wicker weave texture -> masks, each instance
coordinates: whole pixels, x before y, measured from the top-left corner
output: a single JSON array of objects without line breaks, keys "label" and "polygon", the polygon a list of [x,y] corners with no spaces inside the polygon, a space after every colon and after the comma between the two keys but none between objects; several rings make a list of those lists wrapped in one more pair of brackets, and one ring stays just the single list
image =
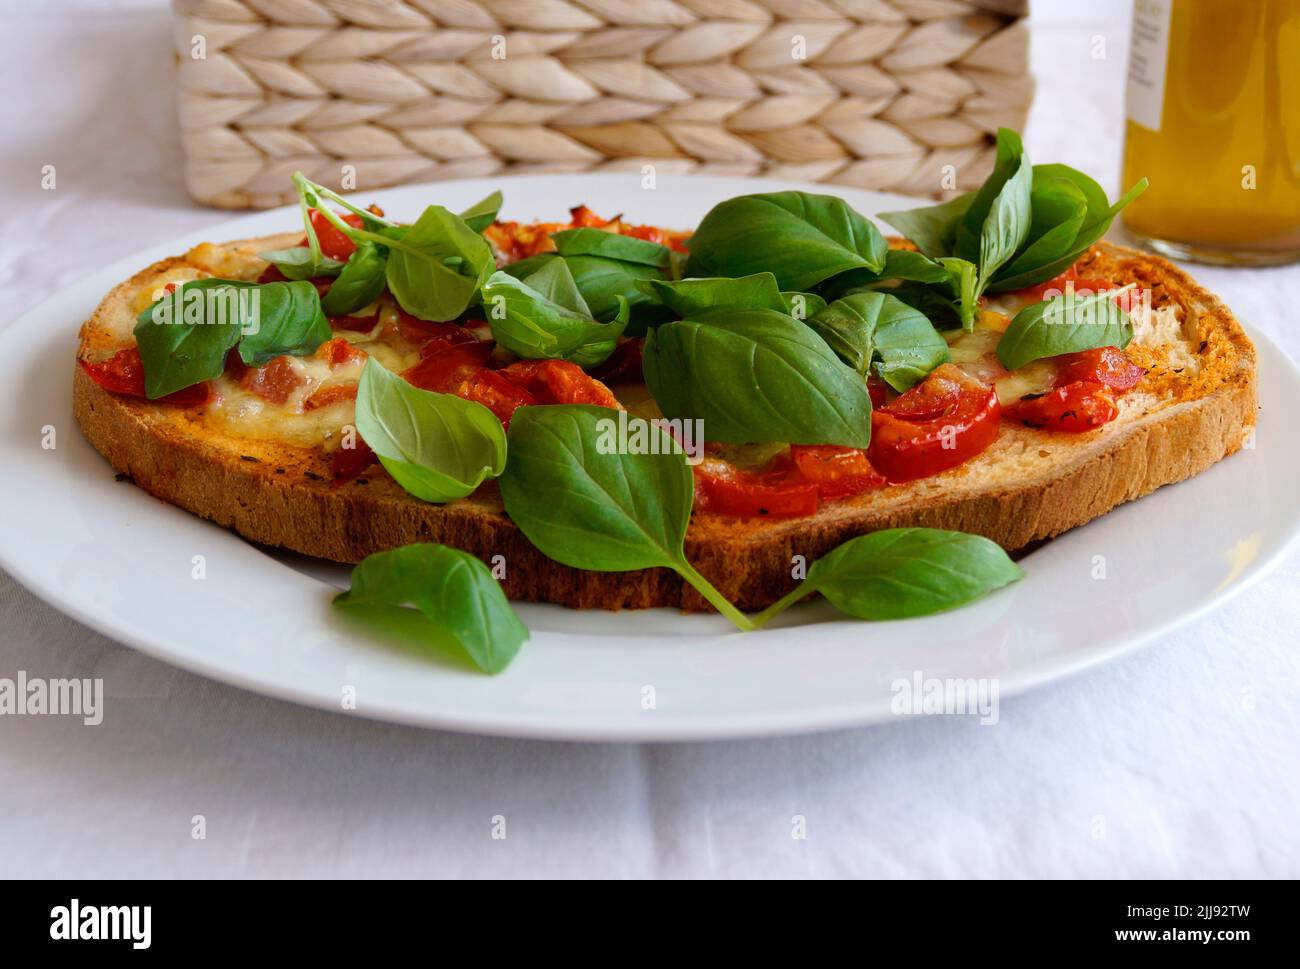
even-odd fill
[{"label": "wicker weave texture", "polygon": [[1021,129],[1032,95],[1023,0],[174,0],[181,122],[190,192],[200,201],[227,208],[266,207],[290,200],[289,175],[297,168],[324,184],[361,190],[405,182],[511,173],[634,170],[768,176],[926,195],[980,183],[992,165],[992,134],[1000,125]]}]

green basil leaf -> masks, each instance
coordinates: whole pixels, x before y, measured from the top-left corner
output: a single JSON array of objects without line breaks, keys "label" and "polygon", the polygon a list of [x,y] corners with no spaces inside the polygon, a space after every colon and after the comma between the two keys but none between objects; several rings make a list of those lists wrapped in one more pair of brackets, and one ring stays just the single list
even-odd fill
[{"label": "green basil leaf", "polygon": [[1009,180],[1022,168],[1028,166],[1020,136],[1009,128],[999,128],[996,137],[996,159],[993,171],[975,193],[969,206],[956,227],[952,254],[978,264],[982,231],[996,200]]},{"label": "green basil leaf", "polygon": [[1018,272],[1016,266],[1033,267],[1048,264],[1070,250],[1087,217],[1088,201],[1083,191],[1073,182],[1065,178],[1043,175],[1040,166],[1035,168],[1031,192],[1032,219],[1027,243],[1011,262],[998,271],[998,276]]},{"label": "green basil leaf", "polygon": [[1022,153],[1019,157],[1019,166],[1006,181],[994,199],[980,230],[979,241],[979,270],[980,290],[986,287],[996,271],[1011,259],[1027,238],[1031,227],[1031,197],[1032,169],[1026,157]]},{"label": "green basil leaf", "polygon": [[[506,669],[530,635],[484,562],[464,551],[433,544],[415,544],[370,555],[353,569],[350,590],[339,594],[333,601],[336,607],[407,637],[413,634],[424,644],[434,648],[460,651],[485,673],[494,674]],[[415,612],[423,619],[412,623]]]},{"label": "green basil leaf", "polygon": [[[627,323],[626,315],[617,316],[612,323],[601,324],[589,316],[554,302],[527,284],[499,270],[492,275],[482,290],[485,315],[497,343],[521,357],[565,359],[584,367],[599,365],[612,353]],[[552,266],[565,267],[564,260],[555,260],[540,272],[548,272]]]},{"label": "green basil leaf", "polygon": [[449,502],[470,494],[488,478],[500,474],[506,463],[506,436],[499,421],[484,405],[455,396],[422,390],[383,368],[371,357],[363,369],[357,393],[355,426],[362,440],[373,449],[386,470],[406,491],[427,502]]},{"label": "green basil leaf", "polygon": [[526,276],[522,277],[522,282],[540,294],[548,300],[590,319],[591,313],[566,262],[562,259],[556,259],[548,262]]},{"label": "green basil leaf", "polygon": [[419,319],[434,321],[448,321],[459,317],[470,305],[495,266],[492,249],[485,239],[457,216],[440,206],[430,205],[415,223],[400,233],[383,232],[390,245],[386,275],[388,287],[401,307]]},{"label": "green basil leaf", "polygon": [[[499,482],[506,511],[537,549],[561,564],[599,571],[623,571],[661,566],[675,568],[684,560],[682,548],[693,498],[693,477],[679,446],[661,431],[649,430],[662,438],[657,454],[620,453],[612,444],[617,411],[586,405],[541,406],[520,408],[512,419],[509,435],[510,461]],[[604,435],[612,446],[600,446]]]},{"label": "green basil leaf", "polygon": [[847,541],[810,565],[802,592],[819,592],[840,609],[856,617],[869,620],[891,620],[926,615],[955,608],[982,597],[1023,577],[1023,572],[999,545],[982,536],[925,528],[901,528],[875,532]]},{"label": "green basil leaf", "polygon": [[1008,370],[1015,370],[1037,359],[1106,346],[1126,347],[1132,338],[1132,327],[1128,316],[1114,301],[1115,296],[1131,288],[1131,284],[1123,288],[1098,292],[1083,296],[1070,291],[1054,299],[1028,306],[1017,313],[1000,339],[996,349],[999,360]]},{"label": "green basil leaf", "polygon": [[496,220],[503,201],[503,194],[498,190],[459,214],[460,219],[472,230],[480,233]]},{"label": "green basil leaf", "polygon": [[782,304],[782,311],[797,320],[804,321],[826,308],[827,300],[818,294],[814,293],[795,291],[784,291],[780,293]]},{"label": "green basil leaf", "polygon": [[978,276],[976,266],[966,260],[954,257],[945,257],[938,260],[939,264],[949,273],[947,286],[953,296],[953,303],[963,328],[968,331],[973,329],[974,320],[978,314]]},{"label": "green basil leaf", "polygon": [[380,247],[371,242],[362,240],[340,274],[321,301],[322,310],[329,318],[346,316],[369,305],[382,293],[386,285],[386,254]]},{"label": "green basil leaf", "polygon": [[[878,218],[897,230],[907,239],[917,246],[921,253],[934,259],[952,254],[956,230],[975,198],[974,193],[968,193],[936,205],[880,214]],[[881,271],[882,277],[890,274],[886,271]]]},{"label": "green basil leaf", "polygon": [[246,327],[252,327],[255,284],[210,278],[183,283],[139,314],[134,331],[144,370],[146,397],[155,399],[221,375],[229,351],[237,345]]},{"label": "green basil leaf", "polygon": [[771,271],[782,290],[807,291],[824,280],[851,269],[864,268],[877,273],[885,266],[888,245],[874,225],[837,197],[794,191],[742,196],[719,203],[707,214],[687,244],[690,252],[686,276],[744,276]]},{"label": "green basil leaf", "polygon": [[308,355],[333,336],[329,323],[322,310],[319,294],[314,285],[306,281],[260,284],[249,292],[259,297],[252,306],[257,318],[246,325],[239,349],[241,360],[251,366],[260,366],[281,355]]},{"label": "green basil leaf", "polygon": [[543,253],[505,266],[502,271],[522,280],[548,263],[562,258],[568,267],[594,319],[607,323],[618,315],[620,296],[628,302],[631,312],[631,321],[636,327],[630,326],[626,335],[640,335],[646,323],[656,323],[672,317],[671,313],[654,302],[652,298],[636,288],[639,281],[663,278],[663,272],[655,267],[595,256],[575,256],[561,257],[554,253]]},{"label": "green basil leaf", "polygon": [[304,280],[325,276],[336,276],[344,269],[344,263],[318,253],[307,247],[297,247],[260,253],[259,257],[275,265],[285,277],[291,280]]},{"label": "green basil leaf", "polygon": [[894,390],[903,391],[919,382],[936,367],[949,360],[948,344],[921,312],[886,293],[873,291],[852,294],[832,303],[823,311],[807,321],[844,362],[866,378],[875,359],[877,372]]},{"label": "green basil leaf", "polygon": [[839,360],[825,341],[804,324],[774,310],[719,310],[704,312],[694,319],[664,324],[649,334],[643,353],[646,382],[664,414],[670,418],[703,419],[708,439],[723,442],[775,442],[866,447],[870,437],[871,400],[861,376]]},{"label": "green basil leaf", "polygon": [[592,228],[577,228],[552,233],[551,237],[559,254],[564,257],[588,255],[614,259],[621,261],[660,268],[669,267],[671,250],[663,245],[634,237]]},{"label": "green basil leaf", "polygon": [[686,317],[701,311],[722,307],[745,309],[768,309],[787,313],[787,304],[772,273],[765,272],[743,277],[688,278],[676,281],[660,280],[638,281],[637,288],[672,310],[680,317]]},{"label": "green basil leaf", "polygon": [[[1052,247],[1045,246],[1030,259],[1028,250],[1002,269],[988,288],[990,292],[1005,292],[1025,288],[1055,277],[1073,265],[1083,253],[1105,234],[1117,214],[1146,190],[1148,183],[1144,177],[1112,205],[1108,205],[1105,191],[1091,178],[1065,165],[1035,165],[1035,179],[1063,179],[1072,183],[1083,195],[1087,204],[1087,213],[1081,227],[1066,249],[1052,257],[1054,247],[1060,245],[1059,241]],[[1036,260],[1052,258],[1045,263]]]}]

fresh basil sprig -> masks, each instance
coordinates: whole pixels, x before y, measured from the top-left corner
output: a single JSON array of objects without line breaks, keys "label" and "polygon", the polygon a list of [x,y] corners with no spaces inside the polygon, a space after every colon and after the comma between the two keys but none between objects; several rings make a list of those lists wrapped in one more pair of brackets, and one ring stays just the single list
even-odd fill
[{"label": "fresh basil sprig", "polygon": [[372,242],[363,240],[359,244],[321,301],[323,311],[330,317],[346,316],[369,305],[381,294],[386,285],[386,250]]},{"label": "fresh basil sprig", "polygon": [[550,237],[556,246],[556,250],[562,257],[581,256],[595,256],[664,269],[670,266],[671,250],[661,244],[617,233],[594,228],[575,228],[552,233]]},{"label": "fresh basil sprig", "polygon": [[891,387],[901,392],[916,384],[935,368],[949,360],[948,344],[923,313],[890,295],[879,291],[867,291],[852,294],[835,301],[806,321],[843,361],[866,378],[875,360],[875,370]]},{"label": "fresh basil sprig", "polygon": [[134,332],[145,372],[146,395],[152,400],[223,374],[227,353],[237,345],[243,362],[257,367],[280,355],[305,355],[314,352],[332,333],[313,284],[303,281],[258,284],[246,281],[206,278],[183,283],[139,314]]},{"label": "fresh basil sprig", "polygon": [[428,502],[447,502],[462,498],[476,490],[486,479],[500,474],[506,463],[506,436],[499,421],[484,405],[455,396],[423,390],[385,369],[372,356],[363,369],[357,393],[355,423],[358,434],[375,453],[389,474],[409,493]]},{"label": "fresh basil sprig", "polygon": [[599,323],[593,318],[564,260],[551,261],[522,281],[502,271],[495,272],[481,291],[485,315],[497,343],[517,355],[527,358],[561,358],[589,368],[610,357],[627,322],[626,311],[609,323]]},{"label": "fresh basil sprig", "polygon": [[429,647],[459,651],[484,673],[497,674],[506,668],[530,635],[485,563],[466,552],[436,544],[415,544],[370,555],[353,569],[350,590],[339,594],[333,601],[336,607],[407,638],[414,636]]},{"label": "fresh basil sprig", "polygon": [[1070,290],[1050,300],[1030,305],[1018,312],[1000,338],[996,350],[1000,363],[1010,371],[1038,359],[1107,346],[1126,347],[1132,338],[1132,324],[1127,314],[1115,303],[1114,298],[1132,288],[1133,284],[1120,288],[1079,295]]},{"label": "fresh basil sprig", "polygon": [[643,351],[646,383],[666,417],[704,420],[709,440],[725,442],[774,442],[867,447],[870,437],[871,400],[861,376],[843,363],[813,329],[783,313],[770,310],[734,310],[726,308],[702,312],[687,320],[664,324],[650,332]]},{"label": "fresh basil sprig", "polygon": [[1112,206],[1095,180],[1065,165],[1030,165],[1018,135],[1008,129],[998,130],[998,155],[993,173],[980,189],[936,206],[880,214],[881,218],[909,238],[925,255],[933,259],[958,258],[976,266],[975,298],[984,292],[1003,292],[1024,288],[1049,279],[1064,271],[1107,231],[1115,215],[1145,190],[1148,181],[1141,179]]},{"label": "fresh basil sprig", "polygon": [[874,532],[848,541],[815,561],[809,568],[806,578],[791,592],[752,618],[758,627],[812,593],[820,593],[841,610],[863,620],[891,620],[926,615],[965,605],[1023,577],[1023,572],[999,545],[982,536],[928,528],[900,528]]},{"label": "fresh basil sprig", "polygon": [[671,314],[638,288],[639,282],[666,278],[663,270],[651,265],[598,256],[580,255],[561,256],[549,251],[506,265],[502,271],[519,279],[524,279],[555,261],[564,261],[593,318],[601,322],[611,322],[620,313],[620,298],[627,301],[630,313],[629,335],[641,335],[646,326],[670,318]]},{"label": "fresh basil sprig", "polygon": [[687,244],[690,251],[685,276],[736,277],[771,271],[782,290],[812,290],[816,285],[843,272],[862,268],[877,274],[885,267],[888,245],[874,225],[837,197],[793,191],[742,196],[719,203],[706,215]]},{"label": "fresh basil sprig", "polygon": [[670,309],[680,317],[687,317],[699,312],[724,307],[739,309],[766,309],[788,314],[789,306],[772,273],[764,272],[740,277],[717,277],[687,278],[675,281],[657,279],[640,281],[636,284],[638,289]]},{"label": "fresh basil sprig", "polygon": [[679,446],[665,434],[655,453],[601,453],[601,420],[612,420],[616,411],[587,405],[543,405],[520,408],[512,419],[509,434],[510,460],[499,482],[506,512],[536,547],[551,559],[575,568],[611,572],[661,567],[675,570],[722,614],[743,630],[753,628],[750,620],[724,597],[685,559],[684,544],[694,493],[694,478]]}]

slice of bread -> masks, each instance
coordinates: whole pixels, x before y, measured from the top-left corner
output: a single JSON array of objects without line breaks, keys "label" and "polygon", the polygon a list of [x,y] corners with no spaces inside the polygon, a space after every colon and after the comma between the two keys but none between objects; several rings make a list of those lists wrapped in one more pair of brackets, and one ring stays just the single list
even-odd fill
[{"label": "slice of bread", "polygon": [[[1160,487],[1195,475],[1241,447],[1256,419],[1255,349],[1229,310],[1181,269],[1157,257],[1103,242],[1084,255],[1078,275],[1123,284],[1135,282],[1150,293],[1154,313],[1136,328],[1129,355],[1150,370],[1140,385],[1122,397],[1118,419],[1082,435],[1035,430],[1005,421],[995,444],[970,462],[943,474],[827,504],[812,518],[776,520],[694,515],[686,543],[687,558],[727,597],[747,611],[764,607],[791,589],[793,556],[813,560],[851,537],[886,527],[927,526],[982,534],[1013,550],[1058,535]],[[345,563],[356,563],[370,553],[414,542],[440,542],[488,559],[504,556],[504,589],[511,598],[585,608],[710,607],[669,569],[601,574],[559,565],[534,548],[506,515],[493,485],[466,499],[442,507],[415,500],[376,466],[369,475],[340,485],[332,480],[330,460],[320,449],[230,434],[206,421],[202,412],[108,394],[77,365],[74,380],[74,413],[86,437],[115,468],[150,493],[261,543]],[[80,358],[96,360],[129,343],[135,318],[161,284],[203,273],[252,280],[266,267],[256,253],[295,244],[298,233],[193,249],[187,256],[160,261],[113,289],[82,328]]]}]

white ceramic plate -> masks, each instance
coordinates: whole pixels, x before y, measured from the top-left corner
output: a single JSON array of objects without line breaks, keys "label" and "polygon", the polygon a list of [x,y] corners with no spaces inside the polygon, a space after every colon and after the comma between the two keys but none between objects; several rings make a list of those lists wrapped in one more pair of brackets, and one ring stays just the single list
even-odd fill
[{"label": "white ceramic plate", "polygon": [[[684,616],[668,610],[608,614],[529,604],[519,610],[533,637],[505,674],[487,678],[449,659],[372,638],[328,606],[347,570],[261,549],[122,482],[79,435],[69,409],[77,328],[111,286],[158,258],[183,252],[191,245],[284,231],[298,224],[296,212],[281,210],[241,217],[217,229],[173,241],[107,267],[10,324],[0,335],[0,354],[10,378],[0,383],[0,433],[6,465],[0,484],[0,564],[42,598],[110,637],[179,666],[266,694],[341,712],[351,691],[359,715],[457,730],[516,736],[605,740],[679,740],[783,734],[889,720],[892,682],[901,677],[996,677],[1005,697],[1115,656],[1195,616],[1262,575],[1300,528],[1300,452],[1284,445],[1244,451],[1189,482],[1165,488],[1047,544],[1022,560],[1027,579],[968,608],[930,618],[876,624],[844,620],[823,602],[795,608],[763,632],[743,636],[717,616]],[[755,181],[661,176],[655,190],[643,189],[638,175],[524,177],[445,183],[365,193],[398,218],[412,217],[433,200],[459,210],[500,186],[506,194],[506,217],[561,219],[567,207],[584,201],[602,215],[623,211],[631,221],[690,227],[717,201],[741,193],[795,187]],[[1260,354],[1260,439],[1281,441],[1288,433],[1275,425],[1300,411],[1300,376],[1279,349],[1253,332]],[[841,194],[865,214],[913,205],[914,201],[843,189]],[[57,447],[42,448],[45,426],[55,428]],[[207,578],[194,579],[194,556],[203,556]]]}]

